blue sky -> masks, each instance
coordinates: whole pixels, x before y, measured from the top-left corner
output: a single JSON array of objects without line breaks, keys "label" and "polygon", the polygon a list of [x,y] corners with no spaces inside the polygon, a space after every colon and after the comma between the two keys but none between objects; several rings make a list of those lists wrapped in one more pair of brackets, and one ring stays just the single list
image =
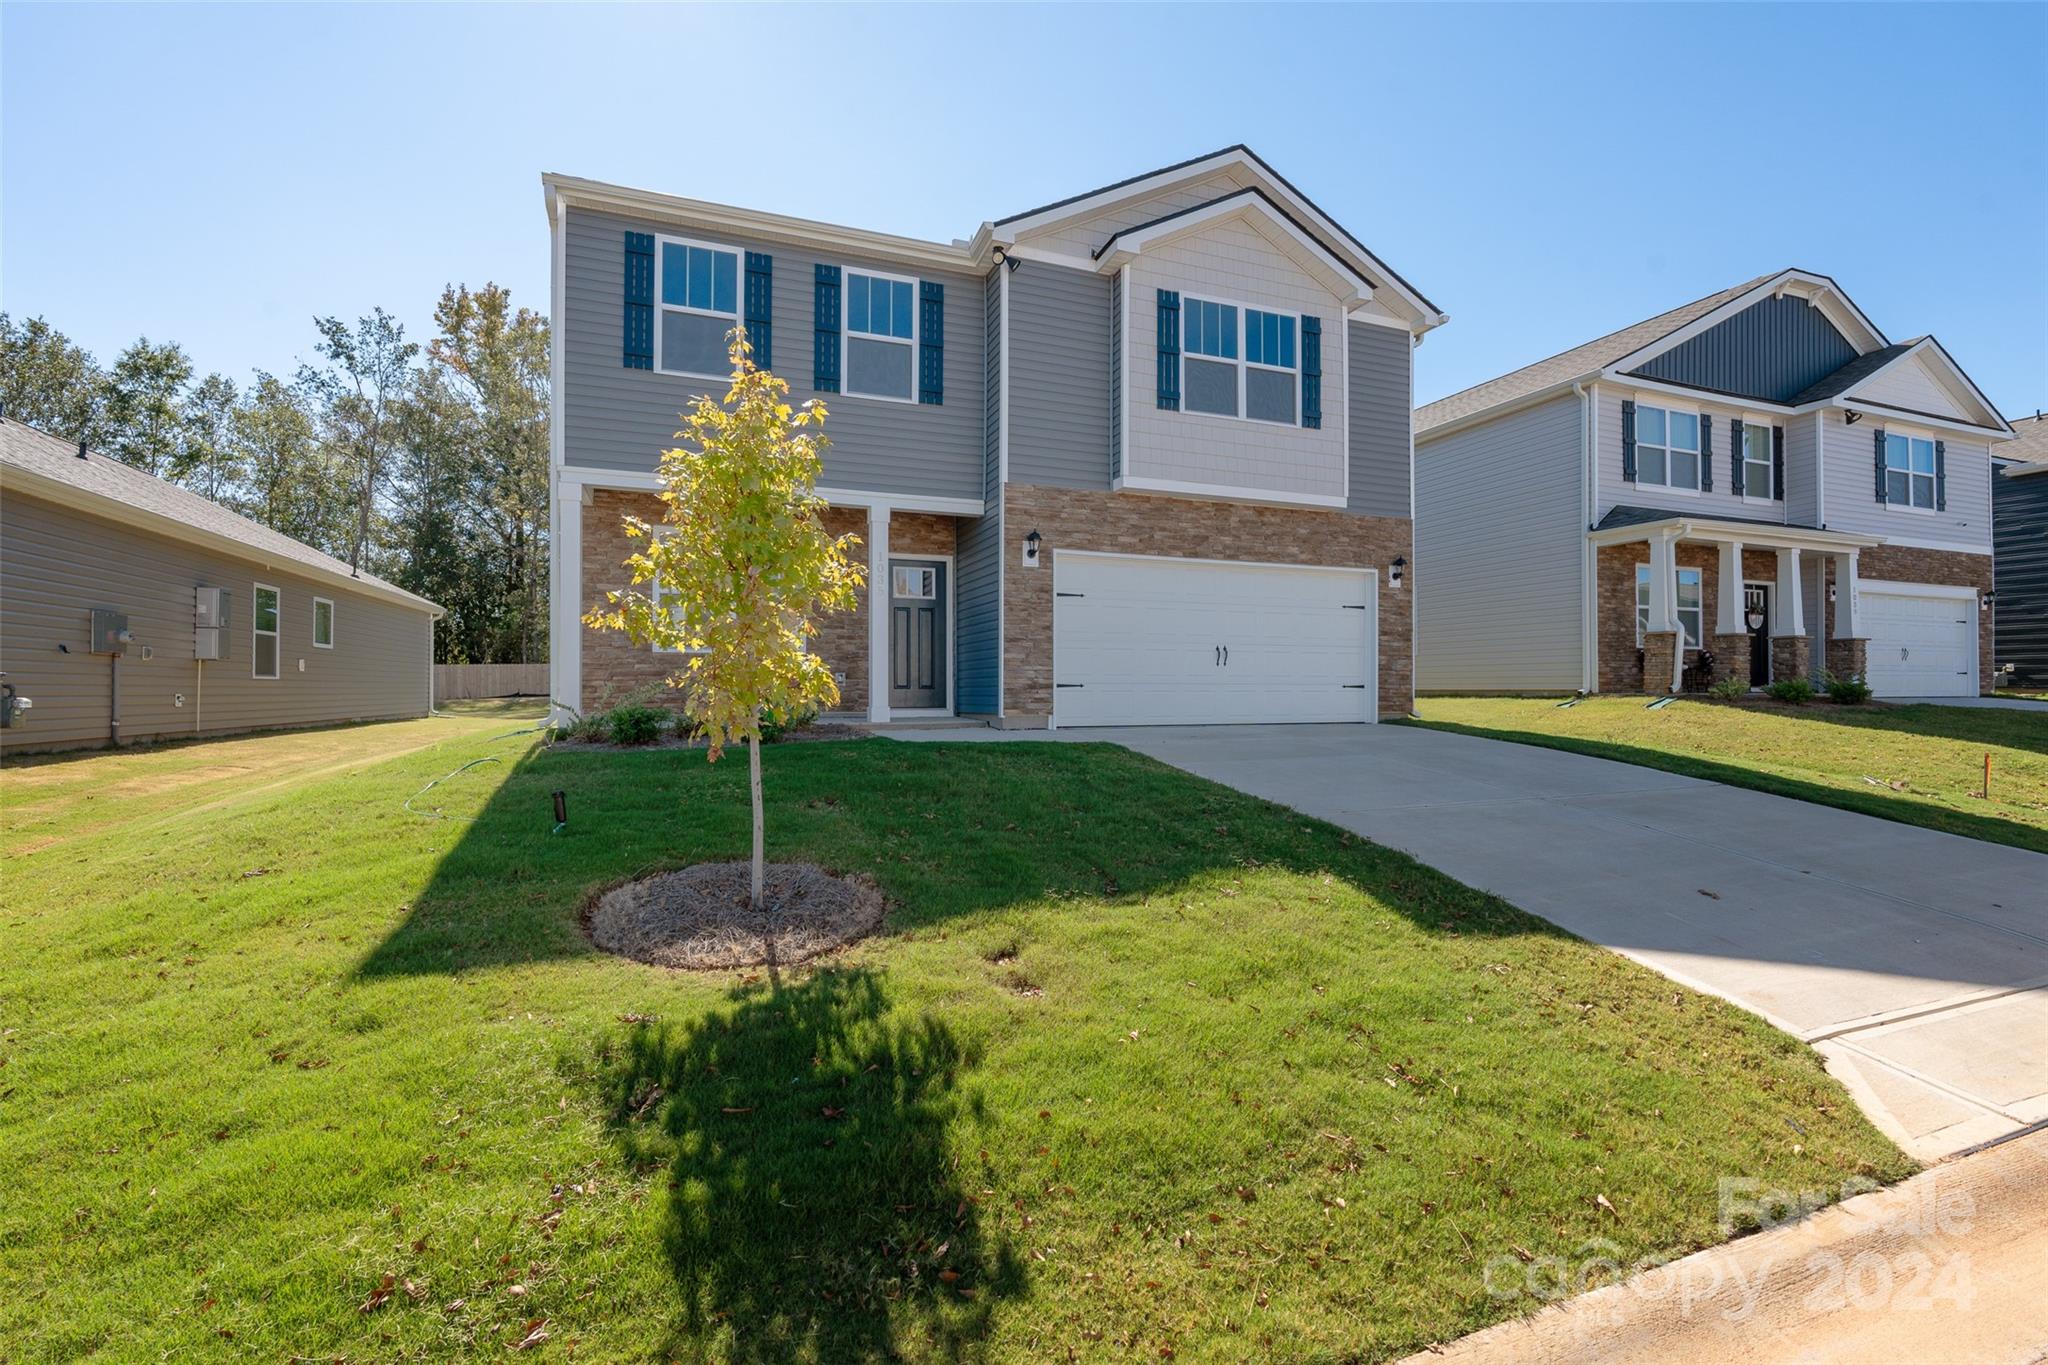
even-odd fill
[{"label": "blue sky", "polygon": [[1894,338],[1933,331],[2010,417],[2048,401],[2048,5],[1003,8],[94,7],[11,3],[0,8],[0,307],[44,316],[107,360],[138,334],[182,341],[203,371],[289,370],[309,350],[314,313],[353,316],[381,303],[423,334],[443,283],[497,281],[544,308],[548,257],[538,175],[553,170],[929,238],[965,237],[981,222],[1237,141],[1247,142],[1453,316],[1419,352],[1418,397],[1425,401],[1757,274],[1792,264],[1832,274]]}]

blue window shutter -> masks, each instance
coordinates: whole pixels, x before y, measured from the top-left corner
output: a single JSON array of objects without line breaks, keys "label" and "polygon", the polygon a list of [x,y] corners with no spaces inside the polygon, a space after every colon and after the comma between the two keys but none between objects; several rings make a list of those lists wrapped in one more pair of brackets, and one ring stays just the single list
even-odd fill
[{"label": "blue window shutter", "polygon": [[1873,431],[1874,446],[1875,492],[1876,501],[1882,504],[1888,502],[1886,462],[1886,446],[1885,433],[1881,428]]},{"label": "blue window shutter", "polygon": [[1321,429],[1321,408],[1320,404],[1322,375],[1321,358],[1320,321],[1318,317],[1304,315],[1300,320],[1301,336],[1301,424],[1304,428]]},{"label": "blue window shutter", "polygon": [[919,359],[919,403],[930,405],[943,405],[944,288],[941,283],[920,280]]},{"label": "blue window shutter", "polygon": [[1785,434],[1783,426],[1774,426],[1772,430],[1773,450],[1773,486],[1775,498],[1781,501],[1785,498],[1785,462],[1784,458]]},{"label": "blue window shutter", "polygon": [[1746,494],[1746,473],[1744,467],[1744,423],[1740,418],[1733,418],[1730,423],[1730,483],[1732,493],[1739,497]]},{"label": "blue window shutter", "polygon": [[1626,399],[1621,403],[1622,441],[1622,476],[1625,481],[1633,483],[1637,478],[1636,429],[1636,403]]},{"label": "blue window shutter", "polygon": [[1166,410],[1180,410],[1180,297],[1176,291],[1157,290],[1157,407]]},{"label": "blue window shutter", "polygon": [[772,369],[772,256],[748,251],[745,256],[745,275],[743,319],[753,351],[753,361],[761,369]]},{"label": "blue window shutter", "polygon": [[1945,441],[1938,440],[1934,442],[1935,456],[1935,483],[1936,511],[1946,511],[1945,482]]},{"label": "blue window shutter", "polygon": [[654,240],[651,234],[628,231],[624,235],[623,308],[623,365],[628,368],[653,369],[653,336]]},{"label": "blue window shutter", "polygon": [[836,393],[840,390],[841,339],[840,334],[840,304],[841,272],[838,266],[819,264],[815,267],[814,308],[814,364],[813,387],[817,392]]},{"label": "blue window shutter", "polygon": [[1700,489],[1704,492],[1713,492],[1712,462],[1713,458],[1712,431],[1713,424],[1710,416],[1702,413],[1700,420]]}]

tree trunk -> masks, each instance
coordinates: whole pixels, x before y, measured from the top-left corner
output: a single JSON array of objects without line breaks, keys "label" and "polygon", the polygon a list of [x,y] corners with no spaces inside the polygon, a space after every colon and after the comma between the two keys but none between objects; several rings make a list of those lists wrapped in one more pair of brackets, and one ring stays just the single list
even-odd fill
[{"label": "tree trunk", "polygon": [[752,818],[751,907],[757,912],[763,910],[764,898],[763,892],[765,867],[764,852],[764,819],[759,739],[756,735],[748,740]]}]

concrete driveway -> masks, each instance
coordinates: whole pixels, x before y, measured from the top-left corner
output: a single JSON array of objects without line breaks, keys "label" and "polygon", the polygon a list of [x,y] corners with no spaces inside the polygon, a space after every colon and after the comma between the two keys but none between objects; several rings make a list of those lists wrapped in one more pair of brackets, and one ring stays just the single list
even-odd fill
[{"label": "concrete driveway", "polygon": [[1298,809],[1384,843],[1685,983],[1747,1007],[1814,1045],[1883,1129],[1916,1157],[1931,1160],[2048,1118],[2048,856],[1621,763],[1488,739],[1385,725],[1164,728],[1058,732],[1057,739],[1111,740],[1201,776]]}]

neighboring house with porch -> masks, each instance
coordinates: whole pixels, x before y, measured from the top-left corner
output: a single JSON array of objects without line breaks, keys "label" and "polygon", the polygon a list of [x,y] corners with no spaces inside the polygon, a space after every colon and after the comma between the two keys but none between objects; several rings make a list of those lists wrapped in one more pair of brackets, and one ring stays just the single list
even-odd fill
[{"label": "neighboring house with porch", "polygon": [[1005,727],[1267,721],[1370,721],[1410,710],[1411,614],[1402,575],[1410,554],[1411,350],[1445,315],[1247,148],[1235,147],[979,226],[967,240],[931,242],[549,174],[543,179],[552,238],[554,335],[552,693],[558,705],[586,710],[662,681],[677,660],[580,623],[581,613],[626,583],[622,514],[660,519],[654,470],[693,395],[724,392],[726,330],[744,323],[761,364],[790,382],[793,403],[821,397],[830,408],[822,480],[829,530],[861,535],[869,580],[856,611],[826,616],[813,646],[831,663],[845,711],[866,719],[971,715]]},{"label": "neighboring house with porch", "polygon": [[1759,685],[1786,676],[1863,675],[1881,695],[1973,695],[1990,687],[1992,565],[1992,450],[2012,438],[2012,428],[1932,336],[1893,343],[1829,277],[1788,269],[1749,281],[1422,407],[1416,414],[1417,675],[1420,692],[1570,691],[1661,692],[1731,676]]},{"label": "neighboring house with porch", "polygon": [[2038,412],[2011,422],[2017,438],[1996,450],[1993,495],[1995,531],[1995,661],[2001,687],[2048,688],[2048,419]]}]

